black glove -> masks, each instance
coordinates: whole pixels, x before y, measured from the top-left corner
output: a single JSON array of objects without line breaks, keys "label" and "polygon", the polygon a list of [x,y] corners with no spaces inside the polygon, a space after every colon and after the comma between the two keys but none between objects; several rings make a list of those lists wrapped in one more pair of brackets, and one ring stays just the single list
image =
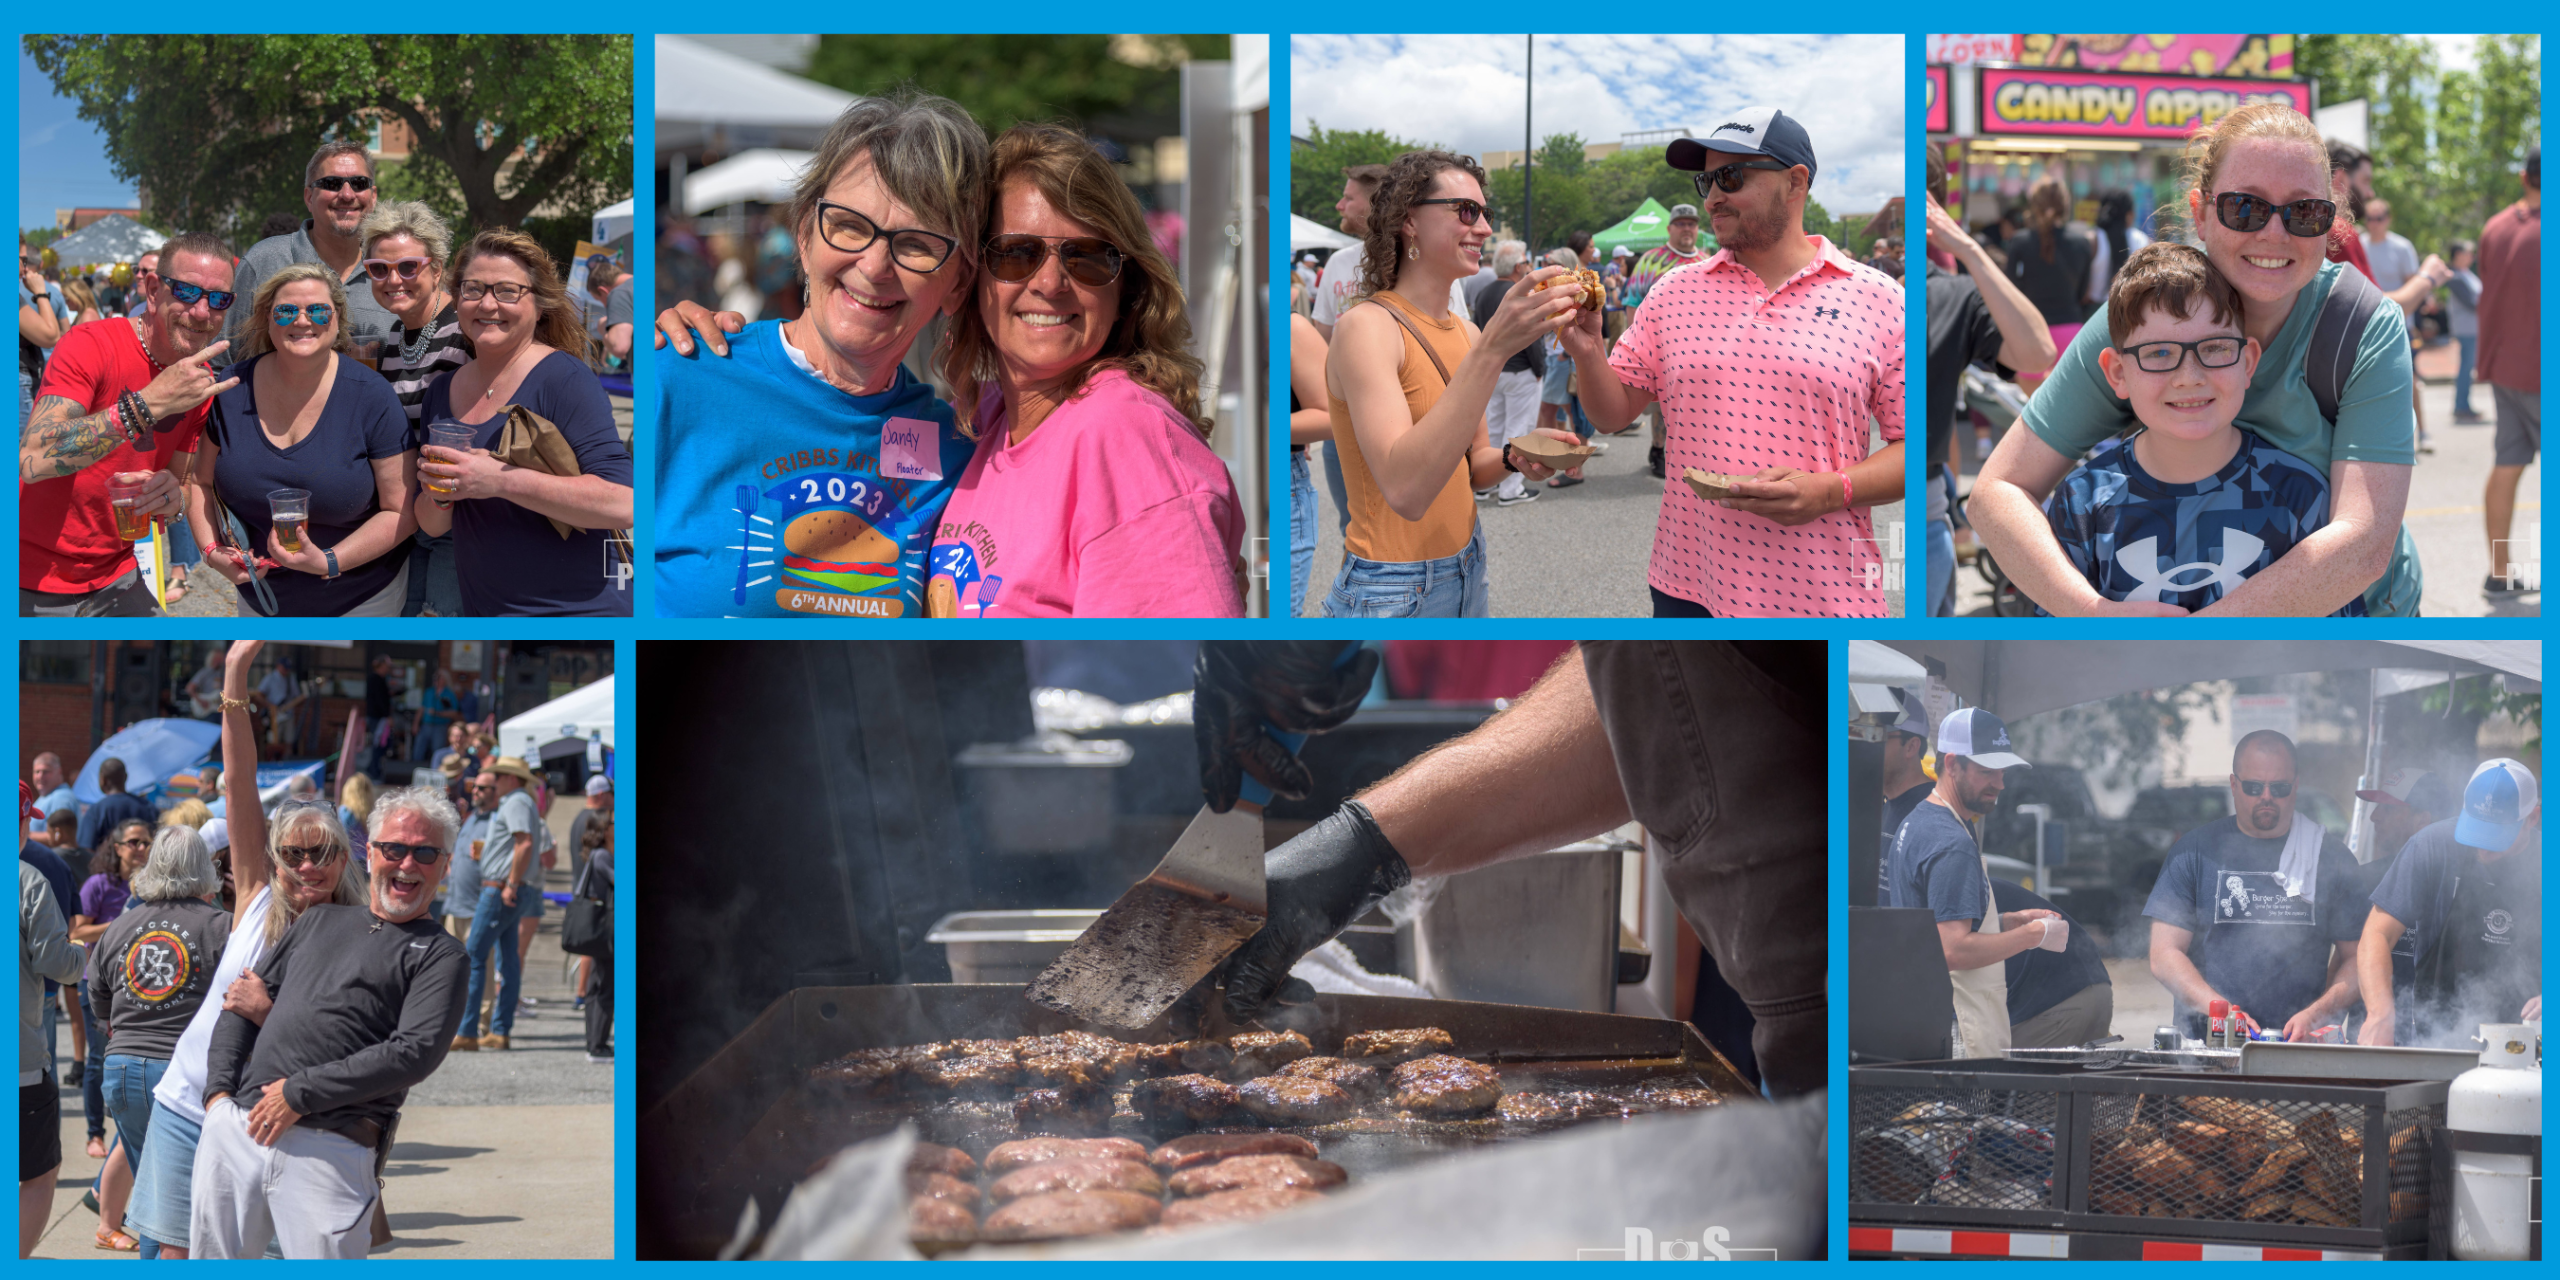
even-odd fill
[{"label": "black glove", "polygon": [[1210,640],[1200,643],[1195,668],[1193,718],[1204,796],[1210,809],[1224,814],[1236,804],[1243,774],[1248,772],[1282,798],[1303,799],[1312,788],[1312,777],[1296,756],[1265,731],[1265,723],[1285,733],[1313,734],[1335,729],[1355,713],[1376,672],[1377,652],[1364,647],[1347,667],[1334,667],[1349,641],[1269,640]]},{"label": "black glove", "polygon": [[1327,942],[1385,896],[1411,880],[1411,871],[1362,803],[1354,800],[1266,856],[1268,915],[1264,925],[1224,965],[1225,1011],[1231,1021],[1243,1025],[1260,1016],[1303,955]]}]

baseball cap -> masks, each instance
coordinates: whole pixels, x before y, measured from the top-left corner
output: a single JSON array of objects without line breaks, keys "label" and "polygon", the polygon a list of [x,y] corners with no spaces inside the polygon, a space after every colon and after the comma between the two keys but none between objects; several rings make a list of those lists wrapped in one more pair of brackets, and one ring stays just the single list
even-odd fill
[{"label": "baseball cap", "polygon": [[1613,258],[1632,257],[1634,252],[1627,246],[1622,244],[1614,248],[1611,255]]},{"label": "baseball cap", "polygon": [[2028,766],[2029,762],[2009,751],[2010,739],[2004,722],[1982,707],[1958,709],[1941,722],[1936,748],[1941,756],[1959,756],[1971,759],[1977,766],[1994,769]]},{"label": "baseball cap", "polygon": [[2448,787],[2436,773],[2430,770],[2405,767],[2391,772],[2380,789],[2360,789],[2356,793],[2359,798],[2378,805],[2402,804],[2434,814],[2448,814],[2456,807]]},{"label": "baseball cap", "polygon": [[1925,709],[1919,697],[1905,690],[1896,688],[1893,693],[1901,707],[1901,714],[1892,727],[1893,731],[1908,733],[1926,740],[1929,736],[1929,732]]},{"label": "baseball cap", "polygon": [[217,817],[209,820],[198,832],[210,851],[219,852],[228,848],[229,842],[227,818]]},{"label": "baseball cap", "polygon": [[1668,220],[1675,221],[1685,218],[1694,221],[1699,220],[1700,215],[1696,206],[1686,203],[1680,203],[1672,206],[1669,211]]},{"label": "baseball cap", "polygon": [[2538,785],[2532,772],[2516,759],[2500,757],[2479,764],[2467,783],[2454,834],[2458,843],[2476,849],[2501,852],[2511,847],[2519,836],[2522,822],[2538,808]]},{"label": "baseball cap", "polygon": [[1765,156],[1785,164],[1806,166],[1809,178],[1819,171],[1808,133],[1799,123],[1776,108],[1750,108],[1728,117],[1703,139],[1687,138],[1673,140],[1665,149],[1666,164],[1677,170],[1703,171],[1708,151]]},{"label": "baseball cap", "polygon": [[600,774],[588,777],[584,787],[585,794],[592,796],[608,794],[612,792],[612,783],[608,777]]}]

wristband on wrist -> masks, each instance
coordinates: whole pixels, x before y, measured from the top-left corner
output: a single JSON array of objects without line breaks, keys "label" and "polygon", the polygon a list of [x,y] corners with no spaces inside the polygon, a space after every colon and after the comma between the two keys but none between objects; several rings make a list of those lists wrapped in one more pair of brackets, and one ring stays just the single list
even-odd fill
[{"label": "wristband on wrist", "polygon": [[1853,506],[1853,493],[1850,475],[1845,471],[1839,474],[1843,495],[1843,501],[1842,510],[1850,510]]}]

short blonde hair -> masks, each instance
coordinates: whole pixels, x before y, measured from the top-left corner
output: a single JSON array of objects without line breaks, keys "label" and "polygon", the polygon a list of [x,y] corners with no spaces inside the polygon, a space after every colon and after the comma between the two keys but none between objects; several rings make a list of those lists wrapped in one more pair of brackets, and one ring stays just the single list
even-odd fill
[{"label": "short blonde hair", "polygon": [[332,350],[348,353],[353,345],[347,316],[348,298],[344,285],[325,265],[314,263],[294,263],[263,279],[256,292],[252,307],[252,321],[243,339],[242,358],[257,356],[274,350],[272,335],[272,310],[281,287],[300,281],[315,280],[324,283],[328,288],[335,338]]},{"label": "short blonde hair", "polygon": [[398,235],[407,235],[419,241],[424,247],[431,266],[441,272],[451,251],[451,233],[444,221],[423,201],[378,203],[362,220],[358,229],[359,240],[365,254],[371,256],[376,241]]}]

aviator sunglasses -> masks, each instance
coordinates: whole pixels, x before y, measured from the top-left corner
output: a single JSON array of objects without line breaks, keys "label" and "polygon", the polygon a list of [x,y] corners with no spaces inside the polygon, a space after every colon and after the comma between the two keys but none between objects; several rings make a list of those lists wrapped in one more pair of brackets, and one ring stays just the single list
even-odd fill
[{"label": "aviator sunglasses", "polygon": [[2227,192],[2214,197],[2217,220],[2228,229],[2245,233],[2255,233],[2280,213],[2287,234],[2303,238],[2326,236],[2335,219],[2337,206],[2334,201],[2323,199],[2303,199],[2280,204],[2248,193]]},{"label": "aviator sunglasses", "polygon": [[278,304],[272,307],[272,323],[278,327],[290,326],[306,315],[312,325],[327,326],[333,317],[335,308],[330,304]]},{"label": "aviator sunglasses", "polygon": [[1057,256],[1063,271],[1078,283],[1091,287],[1101,287],[1114,281],[1125,266],[1125,257],[1117,247],[1097,237],[1044,237],[1021,233],[998,235],[987,242],[985,265],[988,274],[1002,283],[1021,283],[1031,279],[1053,251]]}]

